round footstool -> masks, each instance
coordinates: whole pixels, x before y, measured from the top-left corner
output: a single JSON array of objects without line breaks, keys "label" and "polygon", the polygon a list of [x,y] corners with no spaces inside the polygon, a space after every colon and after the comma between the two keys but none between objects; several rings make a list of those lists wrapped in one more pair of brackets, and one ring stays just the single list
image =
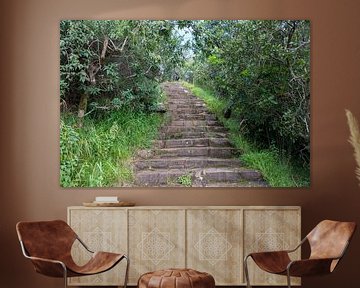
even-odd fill
[{"label": "round footstool", "polygon": [[145,273],[141,275],[138,281],[138,288],[215,288],[215,281],[212,275],[204,272],[200,272],[195,270],[189,269],[168,269]]}]

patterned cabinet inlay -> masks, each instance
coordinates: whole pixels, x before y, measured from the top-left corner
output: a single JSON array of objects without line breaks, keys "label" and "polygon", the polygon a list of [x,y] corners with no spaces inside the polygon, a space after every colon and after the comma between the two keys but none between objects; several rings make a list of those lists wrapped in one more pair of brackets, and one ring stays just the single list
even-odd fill
[{"label": "patterned cabinet inlay", "polygon": [[[117,209],[107,210],[99,209],[69,210],[68,221],[74,230],[88,247],[93,251],[103,251],[119,253],[124,253],[127,249],[127,214],[125,209]],[[122,285],[124,279],[125,267],[126,267],[124,260],[114,268],[107,272],[91,276],[69,278],[68,282],[71,285]],[[72,254],[76,263],[85,264],[90,256],[90,252],[89,254],[77,240],[72,247]]]},{"label": "patterned cabinet inlay", "polygon": [[242,250],[242,210],[219,210],[221,209],[211,210],[187,210],[187,266],[199,271],[205,271],[213,275],[217,285],[238,285],[242,283],[242,262],[243,257]]},{"label": "patterned cabinet inlay", "polygon": [[165,209],[153,210],[145,209],[143,210],[129,210],[129,256],[131,260],[131,268],[129,278],[130,283],[136,284],[140,275],[147,272],[168,268],[185,268],[185,210],[173,209],[175,210],[163,210]]},{"label": "patterned cabinet inlay", "polygon": [[[251,252],[288,249],[293,248],[301,242],[301,207],[285,206],[200,206],[158,207],[145,206],[143,207],[108,207],[104,208],[68,207],[68,221],[70,225],[85,243],[93,250],[99,250],[126,254],[130,257],[129,285],[136,285],[140,275],[150,271],[169,268],[190,268],[212,274],[218,286],[224,285],[233,286],[240,285],[245,286],[245,280],[243,270],[243,257]],[[101,274],[85,277],[69,278],[69,284],[79,286],[121,286],[124,279],[126,261],[122,261],[115,268]],[[273,286],[286,285],[286,277],[266,273],[261,270],[249,259],[249,268],[251,284]],[[80,265],[88,260],[89,253],[76,242],[72,252],[75,261]],[[299,279],[294,278],[291,284],[300,285]],[[300,250],[292,258],[300,259]]]},{"label": "patterned cabinet inlay", "polygon": [[[300,209],[282,209],[284,210],[274,209],[244,210],[244,255],[254,252],[281,250],[294,249],[300,242],[301,235],[300,226]],[[248,261],[250,282],[254,285],[286,285],[286,277],[267,273],[258,268],[251,258]],[[289,255],[293,259],[300,259],[301,253],[300,249]],[[291,280],[292,284],[299,285],[301,282],[299,278],[293,278]]]}]

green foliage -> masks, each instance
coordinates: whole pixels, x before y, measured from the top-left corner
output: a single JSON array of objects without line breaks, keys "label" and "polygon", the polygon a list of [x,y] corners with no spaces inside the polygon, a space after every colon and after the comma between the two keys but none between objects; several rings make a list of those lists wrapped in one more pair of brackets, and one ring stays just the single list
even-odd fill
[{"label": "green foliage", "polygon": [[267,147],[275,146],[282,153],[302,161],[305,166],[309,164],[310,146],[310,108],[310,21],[281,20],[277,21],[226,21],[194,21],[189,24],[194,32],[194,40],[195,58],[191,63],[194,82],[215,92],[219,99],[225,100],[225,106],[236,112],[239,121],[243,123],[242,131],[257,142],[258,146]]},{"label": "green foliage", "polygon": [[[170,78],[177,74],[177,67],[182,64],[183,58],[179,35],[174,32],[176,25],[176,21],[152,21],[124,20],[120,21],[86,20],[65,20],[60,22],[60,96],[70,107],[78,105],[80,97],[84,93],[90,97],[89,102],[101,102],[105,99],[112,99],[116,97],[120,99],[118,105],[145,110],[151,110],[156,103],[156,98],[159,93],[157,86],[160,81]],[[100,60],[103,51],[106,51],[104,59]],[[91,75],[95,75],[93,81]]]},{"label": "green foliage", "polygon": [[223,110],[226,105],[226,99],[219,99],[210,92],[188,83],[184,82],[182,84],[193,92],[198,97],[205,101],[211,112],[213,112],[224,126],[229,129],[229,139],[235,147],[241,151],[240,159],[249,167],[260,170],[264,177],[271,187],[300,187],[309,186],[310,182],[310,177],[309,168],[293,161],[280,153],[278,149],[274,146],[267,149],[259,148],[256,144],[245,137],[242,132],[244,128],[236,115],[226,120],[223,115]]},{"label": "green foliage", "polygon": [[191,187],[192,185],[192,176],[189,174],[185,174],[187,175],[182,175],[177,178],[177,182],[182,185],[186,187]]},{"label": "green foliage", "polygon": [[304,187],[309,186],[310,182],[309,175],[309,170],[302,167],[298,167],[290,164],[287,160],[282,158],[276,151],[272,150],[265,150],[259,151],[255,149],[253,152],[244,153],[241,158],[247,165],[251,168],[259,169],[272,187]]},{"label": "green foliage", "polygon": [[140,113],[132,110],[120,109],[120,110],[109,112],[106,118],[96,119],[87,118],[81,129],[76,126],[76,118],[71,114],[62,115],[60,131],[60,182],[62,187],[101,187],[132,182],[133,175],[129,162],[137,149],[147,148],[151,145],[151,141],[155,138],[159,127],[162,121],[162,117],[157,114],[152,114]]}]

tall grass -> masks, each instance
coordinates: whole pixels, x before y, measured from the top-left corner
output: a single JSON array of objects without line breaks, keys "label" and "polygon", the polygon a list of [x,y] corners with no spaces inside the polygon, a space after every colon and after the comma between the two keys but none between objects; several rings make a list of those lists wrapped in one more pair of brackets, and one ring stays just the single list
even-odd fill
[{"label": "tall grass", "polygon": [[209,91],[185,82],[181,83],[194,94],[205,102],[210,111],[214,113],[222,124],[229,129],[229,138],[233,145],[241,151],[240,159],[250,168],[258,169],[271,187],[300,187],[309,186],[310,182],[310,172],[308,167],[304,167],[296,163],[292,162],[290,158],[286,157],[274,148],[270,149],[260,149],[252,142],[241,133],[242,125],[236,116],[228,119],[224,118],[223,113],[227,103],[216,97]]},{"label": "tall grass", "polygon": [[139,149],[151,147],[151,142],[156,136],[158,129],[162,122],[162,116],[156,113],[148,114],[141,112],[124,109],[110,112],[107,116],[101,119],[93,119],[89,118],[85,119],[82,128],[77,128],[77,117],[72,114],[65,114],[61,116],[60,139],[60,183],[62,187],[101,187],[119,185],[133,182],[133,174],[130,163],[135,151]]}]

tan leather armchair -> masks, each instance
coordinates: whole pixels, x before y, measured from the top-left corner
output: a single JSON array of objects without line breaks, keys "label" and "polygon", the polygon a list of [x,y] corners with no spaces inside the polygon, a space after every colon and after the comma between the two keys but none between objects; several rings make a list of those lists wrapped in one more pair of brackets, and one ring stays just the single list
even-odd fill
[{"label": "tan leather armchair", "polygon": [[[41,274],[52,277],[64,278],[64,286],[67,287],[67,277],[74,277],[91,275],[101,273],[109,270],[118,264],[121,260],[125,259],[127,263],[125,275],[124,288],[126,288],[128,276],[129,260],[125,254],[121,254],[106,252],[94,252],[89,249],[67,223],[61,220],[55,220],[53,221],[27,222],[21,222],[17,223],[16,228],[23,254],[26,258],[30,259],[36,271]],[[79,241],[91,255],[90,259],[84,266],[78,266],[74,261],[71,255],[71,247],[75,241]]]},{"label": "tan leather armchair", "polygon": [[[251,257],[258,266],[258,267],[267,272],[287,276],[288,287],[291,288],[291,276],[300,277],[322,275],[332,273],[343,256],[356,229],[356,224],[353,222],[341,222],[328,220],[324,220],[317,225],[301,242],[297,247],[291,250],[281,251],[275,251],[251,253],[244,258],[244,269],[247,287],[251,287],[249,279],[247,260]],[[292,261],[288,254],[295,251],[307,241],[309,243],[311,251],[310,258]]]}]

